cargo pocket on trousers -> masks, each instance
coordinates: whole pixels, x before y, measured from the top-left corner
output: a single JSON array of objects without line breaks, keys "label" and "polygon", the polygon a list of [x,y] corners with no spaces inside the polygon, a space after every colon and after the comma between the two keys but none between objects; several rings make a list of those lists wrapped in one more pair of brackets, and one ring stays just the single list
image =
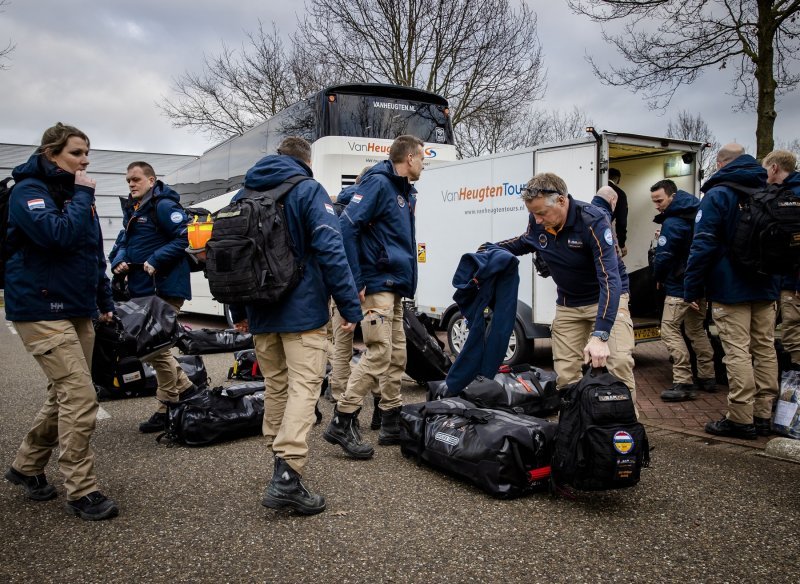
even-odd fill
[{"label": "cargo pocket on trousers", "polygon": [[41,338],[25,343],[26,348],[35,358],[51,381],[58,381],[73,375],[90,375],[86,361],[77,335],[73,332],[64,332]]}]

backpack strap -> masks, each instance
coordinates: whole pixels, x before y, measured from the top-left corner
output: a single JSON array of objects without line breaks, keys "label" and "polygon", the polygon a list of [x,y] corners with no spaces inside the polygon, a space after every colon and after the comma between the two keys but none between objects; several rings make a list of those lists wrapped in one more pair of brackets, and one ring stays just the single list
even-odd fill
[{"label": "backpack strap", "polygon": [[253,198],[264,196],[268,196],[278,203],[282,199],[300,183],[307,180],[312,180],[312,177],[305,175],[295,175],[290,177],[275,187],[264,191],[261,191],[245,188],[242,197]]}]

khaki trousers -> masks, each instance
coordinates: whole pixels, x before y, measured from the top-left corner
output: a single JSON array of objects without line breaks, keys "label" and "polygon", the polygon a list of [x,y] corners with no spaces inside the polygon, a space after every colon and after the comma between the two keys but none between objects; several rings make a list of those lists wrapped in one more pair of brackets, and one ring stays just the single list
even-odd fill
[{"label": "khaki trousers", "polygon": [[314,330],[297,333],[268,333],[254,335],[254,344],[259,366],[265,378],[265,411],[262,428],[262,432],[275,455],[282,458],[297,472],[302,475],[307,464],[308,454],[307,436],[315,420],[315,409],[325,371],[326,357],[326,326]]},{"label": "khaki trousers", "polygon": [[27,322],[15,322],[14,325],[27,351],[31,353],[48,378],[45,403],[36,415],[32,426],[23,441],[12,464],[15,469],[24,475],[33,476],[43,472],[54,448],[59,447],[58,466],[64,477],[68,500],[75,500],[97,490],[93,451],[89,443],[95,426],[98,403],[90,372],[94,338],[94,329],[90,318],[76,318],[67,320]]},{"label": "khaki trousers", "polygon": [[362,309],[364,317],[361,324],[366,351],[357,365],[353,368],[344,394],[338,404],[338,409],[344,413],[352,413],[360,408],[364,398],[375,388],[380,388],[380,409],[386,411],[402,405],[401,384],[406,362],[406,341],[403,326],[403,310],[401,297],[391,292],[382,292],[366,296]]},{"label": "khaki trousers", "polygon": [[[172,348],[167,348],[146,361],[154,368],[158,385],[156,392],[158,403],[157,412],[167,413],[167,405],[163,402],[177,402],[181,393],[190,387],[192,383],[178,363],[172,352]],[[179,312],[185,300],[178,298],[162,298]]]},{"label": "khaki trousers", "polygon": [[686,334],[689,339],[696,356],[698,379],[714,379],[715,375],[712,348],[703,324],[706,311],[706,302],[702,298],[698,303],[700,307],[700,311],[695,311],[681,298],[666,295],[661,324],[661,336],[673,361],[673,383],[694,384],[691,368],[691,357],[680,328],[682,323]]},{"label": "khaki trousers", "polygon": [[[594,329],[598,305],[578,307],[557,306],[556,313],[551,329],[553,359],[559,389],[578,381],[582,376],[581,368],[584,361],[583,351]],[[610,353],[607,363],[608,370],[622,381],[630,390],[635,403],[636,396],[632,354],[635,346],[633,326],[628,307],[628,293],[620,296],[618,312],[608,342]]]},{"label": "khaki trousers", "polygon": [[[354,333],[343,331],[340,326],[344,321],[335,304],[331,303],[331,320],[333,343],[332,349],[328,352],[332,367],[330,378],[331,395],[337,403],[344,394],[351,374],[351,363],[353,355]],[[377,385],[372,391],[374,396],[380,397],[380,389]]]},{"label": "khaki trousers", "polygon": [[727,418],[738,423],[753,424],[753,416],[771,418],[773,401],[778,392],[778,371],[777,358],[774,346],[774,333],[776,310],[776,302],[761,301],[726,305],[717,303],[712,304],[712,314],[725,354],[724,361],[727,371],[729,389]]},{"label": "khaki trousers", "polygon": [[346,388],[351,372],[351,362],[353,354],[353,341],[354,333],[344,331],[340,328],[343,320],[335,304],[331,302],[331,319],[333,342],[333,347],[331,363],[332,367],[330,378],[330,382],[331,394],[336,402],[340,400]]},{"label": "khaki trousers", "polygon": [[790,353],[792,362],[800,364],[800,293],[793,290],[782,290],[781,295],[782,335],[782,343],[785,350]]}]

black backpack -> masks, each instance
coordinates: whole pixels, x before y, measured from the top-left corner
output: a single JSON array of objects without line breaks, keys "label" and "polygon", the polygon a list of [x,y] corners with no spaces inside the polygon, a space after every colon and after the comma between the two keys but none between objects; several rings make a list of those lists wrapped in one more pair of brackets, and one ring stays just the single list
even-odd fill
[{"label": "black backpack", "polygon": [[280,202],[296,185],[310,177],[298,175],[288,179],[275,188],[263,192],[246,189],[240,198],[217,212],[211,237],[207,244],[206,274],[212,296],[221,304],[259,302],[274,303],[280,300],[301,281],[303,265],[295,255],[284,211],[284,206]]},{"label": "black backpack", "polygon": [[649,465],[649,446],[645,429],[637,420],[631,393],[625,384],[605,369],[588,370],[581,380],[566,387],[562,392],[562,401],[552,463],[552,479],[555,486],[569,485],[577,489],[590,491],[615,489],[635,486],[639,482],[641,468]]},{"label": "black backpack", "polygon": [[9,221],[9,204],[11,192],[13,185],[8,187],[8,183],[13,180],[11,176],[0,181],[0,289],[4,288],[5,268],[5,264],[10,255],[7,244]]},{"label": "black backpack", "polygon": [[732,261],[749,272],[765,275],[794,275],[800,265],[800,199],[788,186],[775,184],[763,187],[749,188],[731,183],[720,183],[735,191],[739,197],[740,215],[730,242],[729,255]]}]

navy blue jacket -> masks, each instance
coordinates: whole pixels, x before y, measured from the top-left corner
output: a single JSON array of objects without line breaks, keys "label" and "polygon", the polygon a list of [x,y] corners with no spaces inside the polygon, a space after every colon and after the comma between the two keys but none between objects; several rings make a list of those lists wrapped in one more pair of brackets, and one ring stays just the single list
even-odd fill
[{"label": "navy blue jacket", "polygon": [[610,332],[616,317],[622,288],[613,232],[605,213],[593,205],[574,199],[568,195],[569,206],[566,221],[558,233],[554,233],[537,224],[534,216],[530,214],[527,232],[517,237],[497,244],[515,255],[537,251],[548,265],[557,287],[557,303],[564,306],[577,307],[599,304],[594,330]]},{"label": "navy blue jacket", "polygon": [[732,189],[719,183],[732,182],[747,187],[765,187],[767,173],[752,156],[744,154],[735,159],[712,175],[701,188],[704,194],[695,222],[695,233],[688,260],[684,281],[684,299],[690,302],[702,298],[704,289],[709,300],[725,304],[760,301],[776,301],[779,296],[780,276],[765,276],[749,273],[732,262],[729,256],[729,246],[739,218],[739,197]]},{"label": "navy blue jacket", "polygon": [[[343,247],[337,219],[331,200],[321,185],[312,179],[300,183],[282,199],[290,236],[297,256],[302,259],[304,268],[301,281],[282,301],[272,304],[231,305],[233,320],[238,323],[246,315],[251,333],[299,332],[317,329],[326,324],[330,318],[328,303],[331,294],[343,318],[352,323],[362,321],[362,311],[353,279]],[[299,175],[312,176],[311,169],[298,159],[284,155],[269,155],[257,162],[246,174],[244,184],[247,189],[263,191],[276,187],[290,177]],[[242,190],[233,199],[241,196]]]},{"label": "navy blue jacket", "polygon": [[[131,266],[128,276],[128,287],[133,298],[157,294],[162,297],[191,299],[190,268],[185,250],[188,245],[187,232],[187,215],[179,203],[180,195],[158,180],[152,189],[137,202],[130,196],[123,210],[123,222],[125,226],[119,238],[115,254],[110,261],[113,268],[124,261]],[[142,267],[146,261],[156,269],[154,277],[149,276]]]},{"label": "navy blue jacket", "polygon": [[692,194],[682,190],[678,190],[669,206],[652,220],[661,226],[654,257],[653,266],[653,272],[655,280],[662,285],[668,296],[683,298],[684,278],[694,227],[694,221],[700,206],[700,200]]},{"label": "navy blue jacket", "polygon": [[334,204],[334,208],[338,217],[340,216],[356,192],[360,185],[355,184],[344,188],[339,194]]},{"label": "navy blue jacket", "polygon": [[[505,356],[516,317],[516,303],[519,282],[518,259],[507,251],[493,244],[486,244],[479,253],[463,254],[453,279],[453,285],[456,290],[453,297],[469,326],[469,334],[467,340],[446,377],[447,396],[456,395],[479,375],[491,378],[495,375]],[[487,307],[492,309],[491,326],[486,330],[483,312]]]},{"label": "navy blue jacket", "polygon": [[[792,172],[783,182],[783,184],[791,189],[796,195],[800,196],[800,172]],[[797,277],[793,276],[783,276],[781,283],[781,290],[800,291],[800,276]]]},{"label": "navy blue jacket", "polygon": [[340,224],[349,263],[358,289],[366,288],[366,294],[388,291],[410,298],[414,296],[417,283],[417,267],[414,214],[416,190],[405,177],[397,175],[391,162],[387,160],[377,164],[365,173],[340,218]]},{"label": "navy blue jacket", "polygon": [[[621,285],[621,294],[630,293],[630,285],[626,267],[620,256],[618,254],[617,259]],[[613,214],[610,204],[606,200],[599,196],[595,196],[592,200],[591,204],[604,211],[610,223],[611,222]],[[619,240],[617,240],[617,244],[619,245]]]},{"label": "navy blue jacket", "polygon": [[94,203],[94,189],[74,184],[75,176],[61,169],[39,154],[33,154],[26,163],[15,168],[12,173],[15,182],[9,202],[9,220],[8,241],[10,256],[7,261],[5,291],[6,317],[12,321],[41,321],[96,316],[99,310],[104,313],[114,310],[103,250],[103,239]]}]

